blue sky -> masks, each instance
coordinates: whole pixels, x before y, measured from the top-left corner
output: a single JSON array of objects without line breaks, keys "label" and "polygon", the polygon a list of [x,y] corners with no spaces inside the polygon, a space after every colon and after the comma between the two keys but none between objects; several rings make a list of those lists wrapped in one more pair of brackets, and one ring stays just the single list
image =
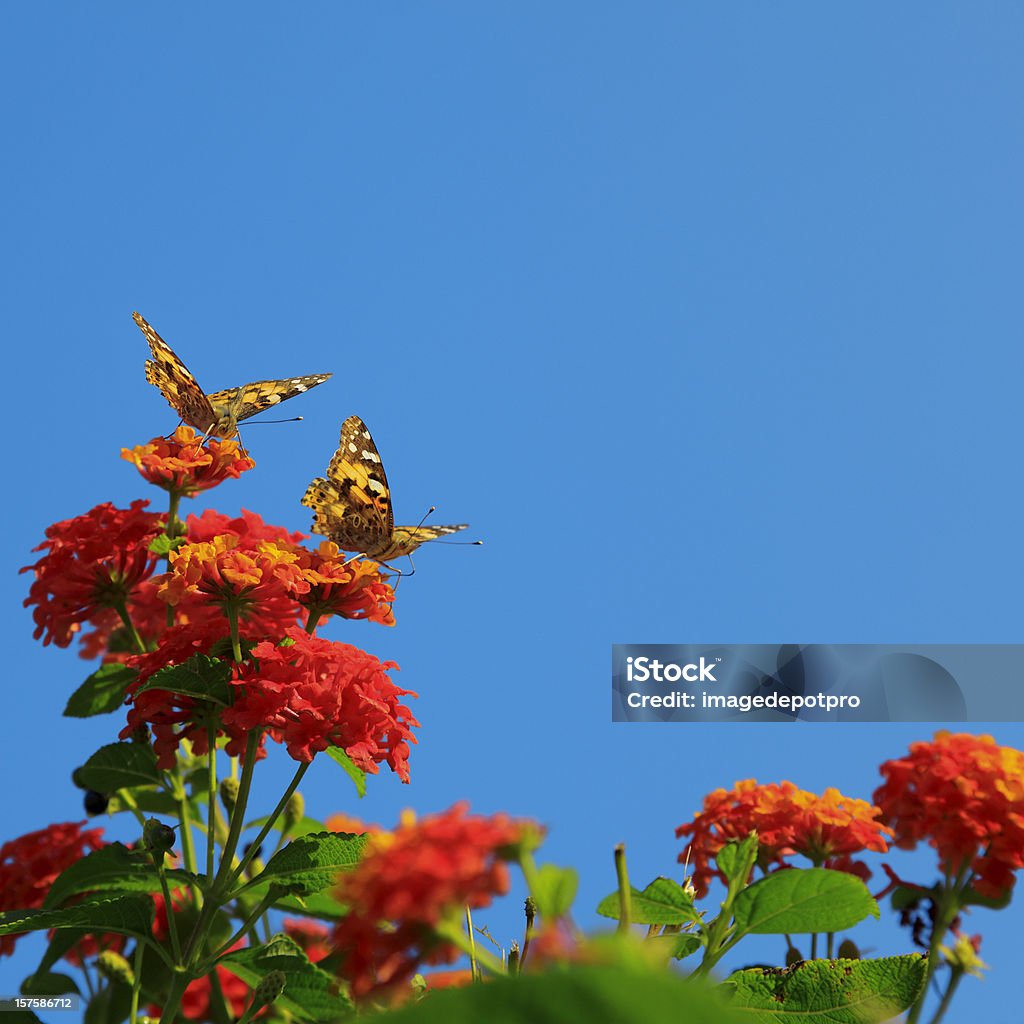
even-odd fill
[{"label": "blue sky", "polygon": [[[400,662],[423,725],[408,787],[382,776],[359,807],[339,772],[318,763],[304,788],[313,813],[347,810],[389,824],[403,805],[429,812],[466,797],[478,811],[506,809],[549,824],[549,859],[581,868],[580,921],[613,885],[612,845],[626,840],[636,880],[675,871],[674,827],[691,816],[707,790],[750,776],[870,796],[880,762],[931,733],[930,726],[611,726],[608,693],[611,642],[1020,642],[1022,366],[1019,290],[1024,151],[1018,131],[1024,15],[1015,5],[617,4],[569,2],[486,9],[477,4],[225,5],[196,14],[127,4],[7,8],[0,40],[6,146],[3,266],[10,459],[3,595],[11,614],[7,724],[5,837],[82,815],[68,774],[121,723],[59,719],[66,696],[89,670],[75,655],[33,643],[19,568],[49,522],[144,493],[118,450],[174,427],[174,417],[141,374],[146,347],[129,314],[140,309],[210,390],[265,377],[334,371],[334,380],[292,404],[305,422],[247,431],[258,470],[212,496],[225,512],[245,507],[296,530],[310,521],[298,498],[333,453],[341,420],[357,412],[375,433],[403,523],[438,505],[437,522],[468,522],[485,547],[426,549],[399,594],[396,629],[354,625],[330,633]],[[1010,1021],[1020,907],[974,919],[993,971],[986,983],[967,982],[950,1021]],[[903,939],[888,924],[862,936],[863,945],[896,952]],[[519,933],[513,898],[489,922],[507,940]],[[30,961],[0,961],[0,989],[13,991]],[[267,770],[266,799],[290,772],[282,755]],[[994,725],[996,738],[1024,748],[1024,726]]]}]

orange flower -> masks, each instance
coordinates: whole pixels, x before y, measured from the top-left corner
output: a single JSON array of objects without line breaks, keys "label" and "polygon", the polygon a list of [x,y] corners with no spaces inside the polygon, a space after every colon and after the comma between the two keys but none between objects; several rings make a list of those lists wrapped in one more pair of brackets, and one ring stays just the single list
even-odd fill
[{"label": "orange flower", "polygon": [[436,934],[438,925],[467,906],[477,908],[489,905],[493,897],[508,892],[509,878],[504,860],[514,856],[517,846],[534,842],[540,831],[538,825],[499,814],[488,818],[468,815],[466,804],[457,804],[447,811],[416,822],[408,818],[394,831],[371,836],[359,864],[342,878],[336,895],[351,911],[335,928],[334,945],[343,953],[342,973],[350,980],[353,995],[359,998],[389,994],[408,981],[422,964],[452,963],[458,956],[458,949]]},{"label": "orange flower", "polygon": [[733,790],[717,790],[706,796],[703,810],[695,815],[693,821],[676,828],[676,837],[690,836],[690,842],[677,859],[692,868],[694,885],[699,896],[707,895],[709,880],[722,875],[713,866],[714,858],[725,845],[756,830],[759,842],[758,865],[765,871],[772,865],[782,865],[786,857],[799,853],[817,865],[848,871],[868,878],[870,874],[865,865],[851,860],[849,855],[866,850],[887,852],[886,838],[894,833],[877,820],[881,811],[862,800],[849,798],[831,787],[821,796],[800,789],[792,783],[758,784],[754,779],[735,783]]},{"label": "orange flower", "polygon": [[203,444],[199,443],[200,437],[189,425],[181,424],[170,438],[158,437],[143,445],[122,449],[122,458],[133,463],[146,480],[170,492],[190,497],[214,487],[229,478],[238,478],[242,472],[252,469],[256,464],[240,447],[238,441],[213,438]]},{"label": "orange flower", "polygon": [[394,591],[388,583],[386,574],[381,573],[379,564],[371,560],[354,560],[347,558],[334,542],[324,540],[316,552],[297,547],[304,578],[311,586],[309,592],[299,598],[300,602],[316,620],[332,614],[351,619],[365,619],[389,626],[395,624],[393,611]]},{"label": "orange flower", "polygon": [[933,740],[913,743],[906,757],[885,762],[880,769],[887,781],[873,794],[887,821],[895,830],[895,845],[908,850],[924,839],[938,852],[941,870],[953,879],[968,869],[974,874],[971,883],[980,894],[1000,899],[1015,885],[1014,872],[1024,866],[1024,752],[998,745],[990,735],[953,734],[945,730],[937,732]]},{"label": "orange flower", "polygon": [[243,548],[237,535],[226,534],[213,537],[211,541],[185,544],[170,554],[170,570],[158,592],[168,604],[177,605],[186,593],[195,592],[205,595],[215,603],[237,602],[243,610],[258,602],[307,593],[310,588],[298,563],[300,556],[284,541],[261,541],[251,547]]},{"label": "orange flower", "polygon": [[372,823],[366,823],[355,817],[342,812],[339,812],[328,817],[325,822],[326,827],[329,831],[356,834],[366,833],[371,834],[381,833],[385,831],[382,826]]}]

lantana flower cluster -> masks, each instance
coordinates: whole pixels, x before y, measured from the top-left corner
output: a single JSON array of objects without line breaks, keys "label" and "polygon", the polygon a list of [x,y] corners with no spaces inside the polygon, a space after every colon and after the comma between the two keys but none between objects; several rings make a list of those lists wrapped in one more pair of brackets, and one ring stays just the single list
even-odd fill
[{"label": "lantana flower cluster", "polygon": [[[268,524],[252,511],[233,518],[211,510],[178,520],[177,504],[253,468],[253,461],[234,440],[211,439],[202,444],[191,427],[181,426],[174,434],[122,452],[147,480],[170,492],[170,512],[164,517],[150,511],[143,500],[121,510],[108,503],[50,528],[40,550],[47,552],[27,570],[36,574],[26,604],[32,606],[37,636],[66,647],[78,633],[84,654],[122,662],[138,672],[126,695],[131,703],[122,739],[149,727],[161,768],[172,768],[179,745],[189,739],[195,754],[206,752],[214,715],[215,734],[227,737],[229,754],[239,755],[254,732],[283,744],[294,759],[305,762],[329,746],[341,746],[361,769],[374,772],[384,762],[408,782],[408,754],[417,722],[402,699],[413,694],[392,684],[388,672],[397,668],[349,645],[316,637],[315,629],[333,616],[392,625],[394,592],[378,563],[346,557],[331,541],[307,548],[304,535]],[[195,653],[219,657],[232,662],[231,699],[224,710],[211,709],[208,701],[165,690],[144,687],[159,670],[187,662]]]},{"label": "lantana flower cluster", "polygon": [[758,866],[763,870],[783,866],[790,857],[801,854],[815,865],[847,871],[866,879],[871,873],[865,864],[853,860],[853,855],[868,850],[885,853],[893,832],[879,820],[881,811],[863,800],[847,797],[832,787],[819,795],[801,789],[790,782],[760,784],[751,779],[737,782],[731,790],[719,789],[707,795],[703,808],[692,821],[676,828],[676,838],[688,837],[690,841],[678,859],[692,870],[692,882],[699,896],[706,895],[711,878],[722,877],[713,860],[723,847],[756,831],[759,845]]},{"label": "lantana flower cluster", "polygon": [[508,860],[514,858],[521,847],[533,843],[541,832],[535,823],[515,820],[501,814],[488,817],[469,815],[466,804],[458,804],[446,811],[417,821],[410,816],[394,831],[371,834],[362,858],[354,870],[342,876],[336,895],[350,910],[334,930],[333,941],[342,956],[341,970],[356,998],[386,997],[408,982],[422,965],[452,963],[460,956],[459,949],[439,936],[443,926],[467,907],[478,910],[509,890]]},{"label": "lantana flower cluster", "polygon": [[880,769],[886,781],[873,796],[895,834],[895,845],[906,850],[926,841],[938,852],[940,870],[951,879],[969,882],[979,894],[999,900],[1014,887],[1016,871],[1024,867],[1024,752],[998,745],[992,737],[939,731],[932,741],[912,743],[907,756],[885,762]]}]

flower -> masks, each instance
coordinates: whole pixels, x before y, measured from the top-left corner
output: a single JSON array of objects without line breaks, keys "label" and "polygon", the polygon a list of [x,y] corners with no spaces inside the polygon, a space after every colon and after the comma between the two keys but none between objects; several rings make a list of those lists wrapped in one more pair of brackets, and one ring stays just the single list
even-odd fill
[{"label": "flower", "polygon": [[311,761],[314,755],[332,745],[344,749],[355,764],[364,771],[376,773],[380,762],[385,761],[405,783],[409,781],[409,744],[416,742],[411,730],[419,724],[399,698],[416,695],[393,684],[384,670],[398,668],[393,662],[383,662],[354,646],[313,637],[295,625],[286,632],[287,643],[262,642],[251,650],[257,667],[244,670],[236,682],[238,693],[232,706],[224,711],[222,721],[229,735],[246,736],[252,729],[267,729],[272,739],[285,744],[290,755],[298,761]]},{"label": "flower", "polygon": [[[54,880],[67,868],[90,852],[103,846],[101,827],[83,831],[83,822],[55,824],[4,843],[0,848],[0,911],[27,910],[40,907]],[[0,956],[12,954],[18,936],[0,936]]]},{"label": "flower", "polygon": [[990,735],[954,734],[944,730],[936,733],[932,741],[913,742],[907,756],[885,762],[880,770],[886,781],[873,795],[889,825],[895,830],[895,845],[906,850],[925,840],[938,852],[940,869],[954,881],[964,872],[971,871],[971,884],[981,895],[998,899],[1007,895],[1015,883],[1014,872],[1024,866],[1024,752],[998,745]]},{"label": "flower", "polygon": [[541,832],[538,825],[499,814],[491,817],[469,816],[467,805],[459,803],[444,812],[424,818],[420,823],[408,819],[392,832],[370,836],[360,863],[342,877],[335,894],[351,911],[335,928],[334,943],[342,955],[342,973],[350,982],[353,995],[359,998],[387,995],[408,981],[422,964],[452,963],[460,952],[437,932],[441,925],[468,906],[475,909],[489,905],[493,897],[508,891],[509,878],[505,860],[515,856],[516,848],[533,841]]},{"label": "flower", "polygon": [[343,812],[338,812],[326,818],[325,825],[328,830],[335,833],[368,834],[380,833],[385,831],[382,826],[372,823],[366,823],[355,817]]},{"label": "flower", "polygon": [[122,458],[134,464],[145,480],[172,493],[189,497],[213,488],[228,478],[238,478],[243,472],[254,468],[255,463],[241,448],[237,441],[213,438],[201,445],[199,435],[189,425],[181,424],[170,438],[158,437],[143,445],[122,449]]},{"label": "flower", "polygon": [[886,837],[893,833],[878,820],[880,812],[865,801],[847,797],[831,787],[820,796],[800,789],[792,783],[758,784],[754,779],[737,782],[732,790],[717,789],[705,798],[703,810],[695,815],[693,821],[676,828],[676,837],[690,836],[690,842],[677,859],[693,868],[693,884],[699,896],[706,896],[711,878],[724,876],[711,864],[719,851],[731,841],[742,839],[753,831],[757,833],[759,846],[758,864],[764,871],[773,864],[782,865],[786,857],[800,853],[817,865],[852,872],[864,877],[871,876],[866,866],[851,860],[850,855],[865,850],[887,852]]},{"label": "flower", "polygon": [[75,632],[102,609],[123,609],[138,585],[153,573],[158,557],[147,549],[162,527],[160,517],[144,511],[149,502],[137,500],[127,509],[118,509],[109,502],[99,505],[83,515],[51,525],[46,531],[47,539],[33,550],[47,552],[35,564],[22,568],[22,572],[33,571],[36,576],[23,605],[34,606],[35,638],[44,637],[44,645],[54,642],[61,647],[68,646]]},{"label": "flower", "polygon": [[299,544],[308,535],[298,532],[289,532],[285,528],[265,523],[259,515],[253,512],[243,509],[240,516],[233,518],[213,510],[205,510],[200,516],[190,515],[186,518],[187,536],[189,541],[195,543],[212,541],[216,537],[231,533],[239,538],[239,547],[246,550],[254,549],[261,541],[278,541],[293,545]]},{"label": "flower", "polygon": [[229,533],[216,535],[209,541],[187,543],[169,554],[170,568],[159,589],[160,596],[170,605],[177,605],[187,593],[204,595],[209,602],[223,606],[234,606],[244,615],[248,608],[276,599],[287,599],[309,591],[310,585],[304,578],[298,563],[298,555],[286,543],[276,540],[261,540],[253,547],[245,547],[237,535]]},{"label": "flower", "polygon": [[390,626],[395,624],[393,611],[394,591],[386,581],[388,575],[381,573],[379,564],[371,560],[348,559],[333,541],[323,541],[316,552],[300,549],[300,563],[304,577],[311,585],[310,590],[299,598],[299,602],[315,620],[331,614],[350,619],[365,619]]}]

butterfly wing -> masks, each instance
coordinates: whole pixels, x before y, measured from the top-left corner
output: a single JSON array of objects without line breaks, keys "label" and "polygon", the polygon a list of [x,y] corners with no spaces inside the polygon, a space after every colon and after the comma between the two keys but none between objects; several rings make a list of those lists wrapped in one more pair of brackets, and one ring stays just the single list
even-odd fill
[{"label": "butterfly wing", "polygon": [[237,423],[275,406],[328,380],[333,375],[328,373],[303,376],[289,379],[260,381],[212,393],[208,397],[210,403],[216,410],[223,409],[228,410]]},{"label": "butterfly wing", "polygon": [[313,531],[331,538],[344,550],[357,551],[373,557],[390,546],[393,528],[393,513],[388,485],[379,454],[363,421],[357,416],[350,416],[342,425],[339,445],[327,470],[327,479],[317,477],[307,489],[301,503],[314,509]]},{"label": "butterfly wing", "polygon": [[147,381],[157,387],[182,420],[199,431],[207,432],[217,419],[210,401],[191,373],[168,345],[139,313],[133,312],[133,319],[146,338],[152,353],[152,359],[146,361],[145,373]]}]

